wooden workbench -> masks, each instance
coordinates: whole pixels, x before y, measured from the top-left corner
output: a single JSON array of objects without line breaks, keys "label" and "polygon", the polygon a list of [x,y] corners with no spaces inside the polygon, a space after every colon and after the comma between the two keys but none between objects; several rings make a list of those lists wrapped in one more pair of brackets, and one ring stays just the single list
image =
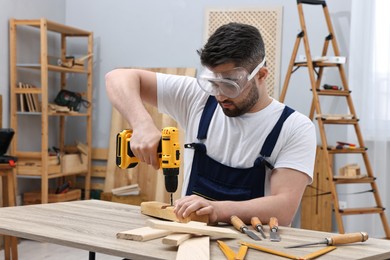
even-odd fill
[{"label": "wooden workbench", "polygon": [[[132,259],[176,259],[177,247],[162,245],[160,238],[145,242],[117,239],[116,233],[145,226],[145,220],[150,218],[141,214],[139,206],[135,206],[96,200],[88,200],[46,204],[0,208],[0,234],[4,234],[71,247]],[[390,241],[370,238],[367,242],[340,246],[335,250],[318,259],[390,259]],[[291,249],[285,249],[284,246],[304,242],[312,242],[335,234],[284,227],[280,227],[282,242],[271,242],[267,240],[255,242],[259,245],[281,251],[298,256],[302,256],[322,248],[321,246]],[[280,257],[249,249],[246,259],[284,259]],[[210,259],[226,259],[220,250],[215,240],[211,240]],[[256,243],[243,234],[237,239],[223,240],[237,253],[239,246],[237,242],[241,240]],[[268,226],[264,227],[268,236]],[[232,228],[230,225],[225,228]]]}]

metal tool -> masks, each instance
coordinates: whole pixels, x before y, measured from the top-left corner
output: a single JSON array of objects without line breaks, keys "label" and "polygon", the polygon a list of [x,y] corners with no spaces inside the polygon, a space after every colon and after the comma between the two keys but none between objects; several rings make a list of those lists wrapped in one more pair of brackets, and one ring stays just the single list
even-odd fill
[{"label": "metal tool", "polygon": [[263,238],[266,239],[266,236],[263,229],[263,226],[259,218],[257,217],[252,217],[251,220],[252,227],[259,232],[260,232]]},{"label": "metal tool", "polygon": [[281,240],[281,238],[279,234],[278,233],[278,221],[276,217],[271,217],[269,222],[270,232],[270,240],[274,242],[280,242]]},{"label": "metal tool", "polygon": [[290,248],[303,247],[313,245],[323,244],[328,245],[336,245],[353,243],[358,242],[363,242],[367,240],[369,235],[365,232],[358,232],[356,233],[352,233],[336,235],[317,242],[313,242],[309,243],[301,244],[290,246],[284,247],[286,248]]},{"label": "metal tool", "polygon": [[231,216],[230,220],[231,220],[232,225],[238,230],[241,232],[246,234],[253,239],[257,241],[261,240],[262,239],[255,234],[255,233],[250,230],[249,230],[248,226],[246,226],[242,220],[236,216]]}]

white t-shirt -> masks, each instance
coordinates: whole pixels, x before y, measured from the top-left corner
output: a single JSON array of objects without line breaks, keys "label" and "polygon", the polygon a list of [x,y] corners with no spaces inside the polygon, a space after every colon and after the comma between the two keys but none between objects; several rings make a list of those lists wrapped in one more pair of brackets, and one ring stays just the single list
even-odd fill
[{"label": "white t-shirt", "polygon": [[[226,117],[218,104],[211,121],[208,130],[207,138],[204,142],[207,148],[208,156],[225,165],[236,168],[248,168],[252,166],[258,156],[266,138],[275,125],[281,114],[285,105],[274,99],[267,107],[256,113],[247,113],[238,117]],[[197,135],[200,118],[209,95],[200,89],[195,78],[157,73],[158,108],[160,112],[170,115],[185,131],[185,143],[199,142]],[[276,168],[291,168],[305,173],[312,179],[316,149],[315,127],[311,119],[296,111],[285,120],[280,134],[270,158],[266,159]],[[184,160],[184,180],[182,193],[184,197],[188,186],[194,151],[193,149],[184,149],[184,156],[180,159]],[[269,194],[269,180],[271,172],[266,166],[265,195]]]}]

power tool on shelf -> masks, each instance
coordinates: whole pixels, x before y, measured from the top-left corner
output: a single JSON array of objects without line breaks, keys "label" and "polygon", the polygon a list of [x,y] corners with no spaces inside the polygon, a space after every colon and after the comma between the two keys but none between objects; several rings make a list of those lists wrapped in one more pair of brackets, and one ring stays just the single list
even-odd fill
[{"label": "power tool on shelf", "polygon": [[[160,165],[164,174],[165,186],[166,191],[170,193],[170,202],[173,206],[173,193],[176,192],[178,185],[178,179],[180,163],[180,154],[179,133],[177,128],[173,127],[165,127],[162,131],[162,137],[157,151]],[[132,130],[126,129],[117,134],[116,145],[116,163],[119,168],[124,169],[135,167],[139,162],[131,150],[130,143],[132,135]]]}]

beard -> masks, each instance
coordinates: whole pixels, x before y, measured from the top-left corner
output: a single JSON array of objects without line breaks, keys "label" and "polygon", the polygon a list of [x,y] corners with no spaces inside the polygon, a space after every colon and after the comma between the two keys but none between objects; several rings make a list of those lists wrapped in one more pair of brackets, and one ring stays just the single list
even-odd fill
[{"label": "beard", "polygon": [[[242,100],[237,102],[238,103],[231,101],[224,101],[222,104],[220,101],[220,104],[225,115],[229,117],[235,117],[240,116],[246,113],[258,102],[259,98],[259,92],[255,82],[251,82],[251,86],[249,87],[250,89],[248,93]],[[224,108],[223,103],[229,103],[229,105],[233,107],[234,108]]]}]

